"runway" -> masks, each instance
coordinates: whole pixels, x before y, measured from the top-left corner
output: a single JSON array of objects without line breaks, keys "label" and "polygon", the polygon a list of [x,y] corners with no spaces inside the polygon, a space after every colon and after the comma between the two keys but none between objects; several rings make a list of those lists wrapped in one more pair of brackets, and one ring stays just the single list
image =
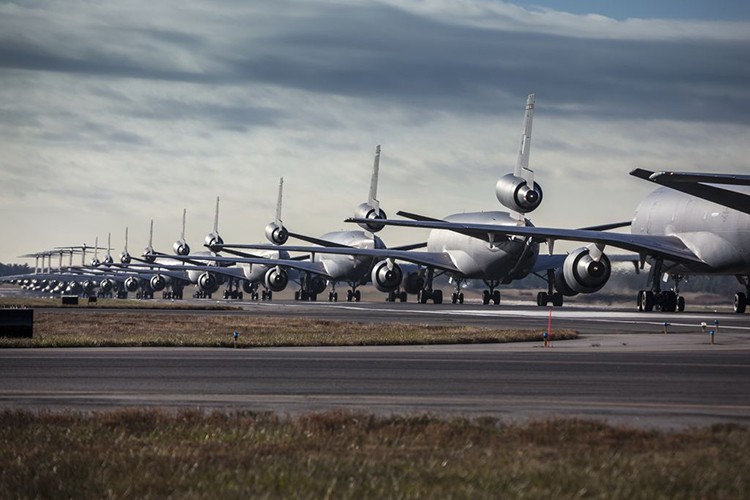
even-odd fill
[{"label": "runway", "polygon": [[[671,429],[725,422],[750,423],[750,327],[747,316],[707,312],[676,315],[655,313],[645,315],[626,310],[603,310],[581,307],[553,309],[553,328],[573,328],[583,333],[578,340],[553,343],[553,348],[543,348],[541,342],[498,345],[245,349],[144,348],[43,349],[0,349],[0,408],[97,410],[141,406],[268,411],[289,414],[339,409],[387,414],[428,414],[469,417],[492,416],[507,421],[524,421],[530,418],[569,417],[591,418],[638,427]],[[508,305],[498,307],[372,303],[350,304],[279,302],[245,303],[240,311],[191,311],[184,314],[250,314],[366,322],[393,321],[438,324],[449,322],[507,328],[545,328],[549,310]],[[714,345],[700,327],[702,321],[715,328],[713,317],[720,321]],[[663,322],[669,320],[668,334],[663,333]]]}]

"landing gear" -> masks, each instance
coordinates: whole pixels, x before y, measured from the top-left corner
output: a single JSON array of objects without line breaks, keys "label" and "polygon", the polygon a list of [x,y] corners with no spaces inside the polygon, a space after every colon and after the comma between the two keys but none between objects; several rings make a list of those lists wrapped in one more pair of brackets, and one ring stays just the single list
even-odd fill
[{"label": "landing gear", "polygon": [[338,298],[338,296],[337,292],[333,291],[331,291],[330,293],[329,291],[329,296],[328,298],[329,302],[337,302]]},{"label": "landing gear", "polygon": [[666,312],[683,312],[685,309],[685,298],[679,295],[679,289],[680,283],[684,276],[675,274],[669,275],[675,284],[673,290],[662,291],[660,279],[663,262],[659,259],[654,262],[649,277],[652,283],[652,290],[639,290],[637,297],[637,310],[643,312],[650,312],[656,309]]},{"label": "landing gear", "polygon": [[464,295],[461,289],[461,285],[463,281],[462,279],[455,279],[455,288],[452,294],[451,299],[452,304],[457,304],[455,303],[464,304]]},{"label": "landing gear", "polygon": [[401,302],[407,302],[407,293],[404,291],[397,290],[395,291],[390,291],[386,297],[386,302],[396,302],[397,300]]},{"label": "landing gear", "polygon": [[347,302],[353,302],[351,301],[360,302],[361,300],[361,291],[357,289],[353,288],[349,290],[347,290]]},{"label": "landing gear", "polygon": [[555,278],[555,273],[554,269],[548,269],[546,279],[548,288],[547,291],[540,291],[537,295],[537,306],[544,307],[551,303],[555,307],[561,307],[564,302],[563,294],[554,290]]},{"label": "landing gear", "polygon": [[262,301],[271,301],[273,296],[273,294],[271,290],[263,290],[261,296]]},{"label": "landing gear", "polygon": [[747,295],[742,292],[737,292],[734,297],[734,307],[733,309],[735,313],[740,314],[745,313],[747,305]]},{"label": "landing gear", "polygon": [[482,304],[487,305],[492,301],[496,305],[500,305],[501,298],[500,291],[495,289],[501,282],[497,280],[484,280],[484,282],[489,288],[489,290],[484,290],[482,294]]},{"label": "landing gear", "polygon": [[443,294],[442,290],[433,290],[434,272],[434,268],[427,268],[427,274],[423,288],[417,293],[417,299],[420,304],[425,304],[429,301],[432,300],[434,304],[442,304],[443,300]]}]

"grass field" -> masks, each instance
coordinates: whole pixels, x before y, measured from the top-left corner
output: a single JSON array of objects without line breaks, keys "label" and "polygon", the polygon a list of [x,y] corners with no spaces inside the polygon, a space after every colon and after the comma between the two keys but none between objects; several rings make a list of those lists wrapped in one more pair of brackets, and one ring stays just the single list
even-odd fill
[{"label": "grass field", "polygon": [[0,411],[0,498],[133,498],[156,497],[195,498],[602,498],[747,498],[750,493],[750,431],[745,427],[725,425],[674,433],[617,428],[590,421],[550,420],[510,426],[491,419],[445,420],[429,417],[383,417],[338,413],[314,414],[289,419],[271,415],[123,410],[90,414],[37,414],[20,411]]},{"label": "grass field", "polygon": [[[444,326],[392,323],[378,324],[232,314],[218,314],[204,315],[151,311],[98,311],[94,313],[72,309],[63,313],[41,310],[34,310],[34,339],[0,338],[0,347],[84,347],[139,346],[234,347],[233,332],[238,331],[237,347],[380,345],[487,343],[531,341],[542,341],[542,332],[534,330],[496,329],[452,325]],[[554,340],[577,338],[577,332],[568,330],[554,331]]]}]

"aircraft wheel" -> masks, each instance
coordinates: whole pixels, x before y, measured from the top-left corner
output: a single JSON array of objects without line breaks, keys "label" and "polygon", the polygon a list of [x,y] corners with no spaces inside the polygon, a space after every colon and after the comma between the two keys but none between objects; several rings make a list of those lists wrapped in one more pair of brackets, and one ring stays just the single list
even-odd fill
[{"label": "aircraft wheel", "polygon": [[492,300],[495,305],[499,305],[501,300],[501,295],[499,290],[495,290],[492,295]]},{"label": "aircraft wheel", "polygon": [[403,292],[400,292],[399,297],[400,302],[407,302],[407,294],[405,291],[401,291]]},{"label": "aircraft wheel", "polygon": [[734,297],[734,313],[741,314],[745,313],[746,308],[747,304],[747,298],[744,292],[737,292]]},{"label": "aircraft wheel", "polygon": [[454,292],[453,294],[452,292],[451,300],[452,304],[456,304],[458,300],[458,294]]},{"label": "aircraft wheel", "polygon": [[351,290],[347,290],[347,302],[351,302],[353,298],[353,294]]},{"label": "aircraft wheel", "polygon": [[554,307],[560,307],[563,305],[564,299],[562,293],[558,292],[554,293],[551,300]]},{"label": "aircraft wheel", "polygon": [[361,291],[359,290],[355,290],[354,293],[354,299],[356,302],[360,302],[361,300]]},{"label": "aircraft wheel", "polygon": [[332,302],[333,300],[333,292],[329,292],[328,299],[329,302]]},{"label": "aircraft wheel", "polygon": [[464,294],[461,292],[459,292],[458,296],[458,300],[459,304],[463,304],[464,302]]},{"label": "aircraft wheel", "polygon": [[483,305],[488,305],[490,301],[490,294],[488,290],[484,290],[482,294],[482,301]]},{"label": "aircraft wheel", "polygon": [[442,290],[435,290],[432,295],[433,295],[433,303],[436,304],[442,304],[443,300],[443,295]]},{"label": "aircraft wheel", "polygon": [[537,293],[537,306],[541,307],[546,306],[547,303],[549,298],[547,292],[541,291]]},{"label": "aircraft wheel", "polygon": [[644,296],[643,303],[645,312],[652,312],[655,304],[655,298],[653,292],[649,290],[644,292]]},{"label": "aircraft wheel", "polygon": [[645,291],[643,290],[639,290],[637,296],[637,310],[641,312],[645,311],[644,310],[644,301]]},{"label": "aircraft wheel", "polygon": [[419,303],[424,304],[428,303],[427,302],[429,297],[429,293],[425,290],[421,290],[418,294],[418,299]]},{"label": "aircraft wheel", "polygon": [[681,296],[680,295],[677,299],[677,311],[679,312],[683,312],[685,309],[685,298]]},{"label": "aircraft wheel", "polygon": [[339,293],[335,292],[333,294],[333,301],[336,302],[338,301],[338,294]]},{"label": "aircraft wheel", "polygon": [[270,301],[272,300],[272,296],[273,294],[271,290],[270,289],[267,293],[267,300]]}]

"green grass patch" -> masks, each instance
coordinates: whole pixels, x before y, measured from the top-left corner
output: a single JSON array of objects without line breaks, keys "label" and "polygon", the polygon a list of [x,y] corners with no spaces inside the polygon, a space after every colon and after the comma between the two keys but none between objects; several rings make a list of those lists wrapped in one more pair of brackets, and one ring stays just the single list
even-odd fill
[{"label": "green grass patch", "polygon": [[91,414],[0,411],[0,498],[206,497],[227,498],[629,498],[747,498],[750,488],[750,431],[745,426],[721,425],[672,433],[616,428],[592,421],[550,420],[512,426],[493,419],[440,419],[427,416],[389,417],[334,412],[285,418],[269,414],[234,413],[168,412],[157,410],[124,410]]},{"label": "green grass patch", "polygon": [[[147,311],[132,312],[124,311],[83,311],[71,310],[64,313],[52,311],[34,310],[34,339],[0,338],[0,347],[102,347],[121,346],[134,347],[143,346],[234,347],[233,333],[237,331],[239,335],[237,347],[326,346],[451,344],[542,341],[542,330],[502,329],[450,325],[442,326],[422,324],[384,323],[367,323],[258,316],[249,314],[196,314]],[[554,340],[577,338],[577,332],[568,330],[554,331]]]}]

